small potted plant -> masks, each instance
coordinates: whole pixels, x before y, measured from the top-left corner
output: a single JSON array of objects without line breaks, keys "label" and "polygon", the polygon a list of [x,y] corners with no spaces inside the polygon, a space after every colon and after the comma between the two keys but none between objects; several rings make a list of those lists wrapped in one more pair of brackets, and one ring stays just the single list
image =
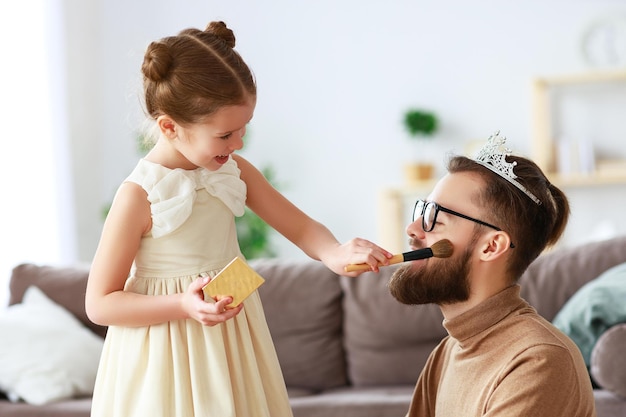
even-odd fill
[{"label": "small potted plant", "polygon": [[[425,110],[411,108],[405,112],[403,121],[405,129],[409,134],[411,138],[424,141],[433,139],[434,135],[438,129],[438,121],[437,117],[433,112]],[[422,157],[417,158],[415,162],[406,165],[405,170],[405,175],[409,183],[413,183],[431,179],[433,176],[435,168],[433,162],[427,158],[423,159],[423,154],[429,152],[423,152],[426,147],[420,149]]]}]

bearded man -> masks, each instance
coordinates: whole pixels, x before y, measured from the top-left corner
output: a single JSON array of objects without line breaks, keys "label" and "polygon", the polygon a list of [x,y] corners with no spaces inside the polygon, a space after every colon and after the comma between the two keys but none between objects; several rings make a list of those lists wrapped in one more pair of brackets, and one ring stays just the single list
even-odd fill
[{"label": "bearded man", "polygon": [[510,150],[503,147],[505,139],[496,132],[474,159],[457,155],[449,160],[447,174],[437,183],[427,200],[418,200],[415,206],[412,222],[407,228],[412,250],[427,247],[442,239],[447,239],[454,245],[451,258],[414,261],[398,269],[390,279],[389,290],[396,299],[405,304],[438,304],[444,316],[443,324],[448,334],[431,354],[418,380],[407,417],[544,416],[590,417],[596,415],[591,382],[580,351],[570,339],[537,313],[520,295],[518,280],[531,262],[547,247],[557,242],[566,226],[569,214],[569,203],[564,193],[550,182],[538,166],[526,158],[510,155]]}]

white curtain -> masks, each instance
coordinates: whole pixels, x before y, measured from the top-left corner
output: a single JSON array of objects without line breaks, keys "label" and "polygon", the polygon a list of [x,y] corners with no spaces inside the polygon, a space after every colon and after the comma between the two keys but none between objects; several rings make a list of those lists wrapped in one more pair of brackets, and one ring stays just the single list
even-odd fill
[{"label": "white curtain", "polygon": [[74,261],[76,256],[71,170],[66,111],[63,28],[61,0],[9,0],[0,4],[0,117],[2,127],[0,131],[0,191],[2,198],[0,205],[0,305],[5,306],[8,300],[8,280],[12,267],[21,262],[61,264]]}]

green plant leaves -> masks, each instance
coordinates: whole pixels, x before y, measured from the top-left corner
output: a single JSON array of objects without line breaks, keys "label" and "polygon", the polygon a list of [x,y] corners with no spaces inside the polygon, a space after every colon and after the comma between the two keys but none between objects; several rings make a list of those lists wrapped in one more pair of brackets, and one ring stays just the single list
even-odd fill
[{"label": "green plant leaves", "polygon": [[438,127],[438,120],[434,113],[422,110],[410,109],[405,113],[404,122],[405,127],[412,136],[430,136],[434,134]]}]

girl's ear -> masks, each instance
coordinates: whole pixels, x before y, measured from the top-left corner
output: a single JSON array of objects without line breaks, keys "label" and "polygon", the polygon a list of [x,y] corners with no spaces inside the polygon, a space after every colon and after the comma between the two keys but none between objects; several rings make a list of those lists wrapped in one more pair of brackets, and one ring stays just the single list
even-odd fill
[{"label": "girl's ear", "polygon": [[157,124],[162,134],[169,139],[176,139],[177,135],[176,128],[177,127],[176,123],[173,119],[166,115],[162,115],[157,118]]}]

